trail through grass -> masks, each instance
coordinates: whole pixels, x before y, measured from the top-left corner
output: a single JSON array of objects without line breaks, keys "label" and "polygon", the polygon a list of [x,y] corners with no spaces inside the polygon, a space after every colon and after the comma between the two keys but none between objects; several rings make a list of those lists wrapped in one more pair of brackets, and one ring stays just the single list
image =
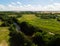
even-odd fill
[{"label": "trail through grass", "polygon": [[0,46],[8,46],[9,34],[9,32],[8,27],[0,27]]}]

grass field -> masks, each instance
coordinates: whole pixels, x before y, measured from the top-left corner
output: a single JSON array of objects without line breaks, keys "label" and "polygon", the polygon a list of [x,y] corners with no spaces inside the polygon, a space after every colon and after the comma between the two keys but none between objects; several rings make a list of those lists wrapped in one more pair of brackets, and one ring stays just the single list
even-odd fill
[{"label": "grass field", "polygon": [[4,22],[0,21],[0,25]]},{"label": "grass field", "polygon": [[21,22],[19,23],[24,22],[28,22],[28,24],[30,24],[43,30],[44,31],[49,31],[53,33],[60,34],[60,22],[59,22],[55,19],[42,19],[38,17],[37,17],[33,14],[25,14],[27,15],[23,15],[21,18],[17,18],[18,22]]},{"label": "grass field", "polygon": [[0,27],[0,46],[7,46],[9,38],[9,32],[8,27]]}]

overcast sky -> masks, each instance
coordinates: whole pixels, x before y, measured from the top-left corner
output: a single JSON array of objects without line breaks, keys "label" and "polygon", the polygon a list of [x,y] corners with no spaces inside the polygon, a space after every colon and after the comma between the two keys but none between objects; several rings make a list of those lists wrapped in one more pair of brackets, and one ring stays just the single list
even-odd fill
[{"label": "overcast sky", "polygon": [[60,0],[0,0],[0,11],[60,11]]}]

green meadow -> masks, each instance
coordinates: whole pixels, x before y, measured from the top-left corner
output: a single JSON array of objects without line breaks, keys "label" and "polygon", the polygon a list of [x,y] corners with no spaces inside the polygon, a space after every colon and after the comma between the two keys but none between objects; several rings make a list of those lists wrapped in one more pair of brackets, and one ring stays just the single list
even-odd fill
[{"label": "green meadow", "polygon": [[34,12],[24,11],[26,12],[3,12],[1,13],[0,11],[0,46],[60,46],[60,14],[56,13],[52,14],[54,13],[48,13]]},{"label": "green meadow", "polygon": [[38,17],[37,17],[33,14],[28,15],[30,14],[25,14],[27,15],[23,15],[21,18],[17,18],[18,22],[20,22],[21,23],[25,21],[26,22],[29,24],[31,24],[31,25],[39,28],[44,31],[49,31],[47,32],[51,31],[53,33],[60,34],[60,22],[59,22],[55,19],[42,19]]}]

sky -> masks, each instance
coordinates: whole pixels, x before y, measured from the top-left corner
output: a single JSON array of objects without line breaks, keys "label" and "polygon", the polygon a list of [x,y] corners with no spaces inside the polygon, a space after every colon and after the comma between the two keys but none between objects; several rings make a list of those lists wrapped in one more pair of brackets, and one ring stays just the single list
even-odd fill
[{"label": "sky", "polygon": [[60,11],[60,0],[0,0],[0,11]]}]

